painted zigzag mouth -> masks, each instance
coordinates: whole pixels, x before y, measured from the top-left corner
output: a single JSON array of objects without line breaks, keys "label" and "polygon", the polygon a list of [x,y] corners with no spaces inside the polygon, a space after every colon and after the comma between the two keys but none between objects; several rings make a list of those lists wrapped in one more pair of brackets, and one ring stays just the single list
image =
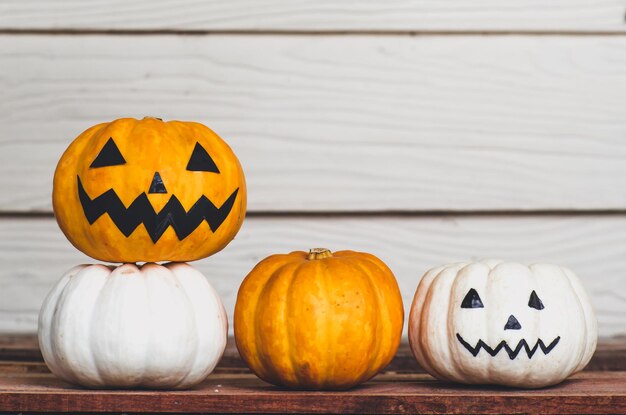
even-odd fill
[{"label": "painted zigzag mouth", "polygon": [[88,222],[92,224],[101,216],[107,213],[116,226],[128,238],[139,225],[143,224],[152,241],[156,243],[170,225],[173,228],[179,240],[182,240],[191,234],[203,221],[207,222],[212,232],[215,233],[228,216],[231,211],[237,196],[239,188],[238,187],[218,209],[206,196],[202,195],[187,212],[176,196],[172,195],[164,207],[157,213],[151,204],[145,192],[141,194],[126,208],[114,189],[110,189],[92,200],[85,190],[79,177],[77,176],[79,199]]},{"label": "painted zigzag mouth", "polygon": [[483,349],[494,358],[503,348],[505,350],[511,360],[514,360],[522,350],[525,350],[528,358],[532,358],[536,351],[540,349],[546,355],[552,351],[560,341],[560,336],[556,337],[547,347],[541,339],[538,339],[535,345],[531,348],[528,344],[525,339],[520,340],[514,350],[511,348],[506,341],[502,341],[493,349],[480,339],[475,347],[472,346],[463,339],[461,335],[457,333],[456,336],[459,342],[475,357],[477,356],[481,349]]}]

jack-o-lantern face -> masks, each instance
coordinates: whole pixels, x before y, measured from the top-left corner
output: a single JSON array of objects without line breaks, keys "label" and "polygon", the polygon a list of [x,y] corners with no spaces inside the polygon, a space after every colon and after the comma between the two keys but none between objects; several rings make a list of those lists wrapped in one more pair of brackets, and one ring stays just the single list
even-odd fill
[{"label": "jack-o-lantern face", "polygon": [[198,123],[172,121],[167,123],[153,117],[141,120],[121,119],[92,127],[79,136],[69,147],[60,160],[55,173],[53,196],[53,206],[58,223],[70,242],[86,254],[100,260],[114,262],[172,261],[190,261],[208,256],[222,249],[237,233],[245,217],[246,191],[244,175],[238,160],[227,144],[208,128]]},{"label": "jack-o-lantern face", "polygon": [[[539,337],[532,346],[523,338],[519,340],[517,344],[511,345],[505,340],[500,341],[497,345],[493,347],[486,343],[483,339],[479,339],[475,345],[471,345],[462,337],[460,333],[456,333],[457,340],[475,357],[482,351],[493,357],[497,356],[500,351],[505,351],[511,360],[516,359],[521,352],[525,352],[528,358],[532,358],[539,349],[545,354],[549,353],[556,347],[560,340],[560,336],[557,336],[547,344]],[[483,309],[485,307],[477,291],[471,287],[461,304],[460,308],[477,309]],[[534,289],[529,297],[528,306],[529,307],[539,311],[544,309],[545,307]],[[519,320],[512,314],[508,316],[503,330],[521,330],[522,326]]]},{"label": "jack-o-lantern face", "polygon": [[433,269],[424,275],[415,296],[409,320],[409,337],[412,349],[421,366],[437,378],[465,383],[496,384],[524,387],[540,387],[558,383],[571,374],[582,369],[592,356],[597,340],[597,330],[595,317],[587,296],[575,275],[568,269],[552,265],[541,264],[528,266],[498,261],[485,261],[474,263],[454,264]]}]

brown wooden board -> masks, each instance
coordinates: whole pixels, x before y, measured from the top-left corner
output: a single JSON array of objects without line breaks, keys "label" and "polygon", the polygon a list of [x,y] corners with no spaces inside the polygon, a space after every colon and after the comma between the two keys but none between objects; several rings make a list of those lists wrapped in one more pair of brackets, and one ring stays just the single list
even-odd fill
[{"label": "brown wooden board", "polygon": [[250,374],[213,374],[196,389],[185,391],[121,390],[90,390],[75,388],[47,374],[5,374],[0,376],[0,412],[100,412],[241,413],[393,413],[510,414],[523,413],[562,414],[599,413],[626,413],[626,372],[583,372],[555,387],[539,390],[520,390],[492,387],[476,387],[448,384],[437,381],[425,374],[384,374],[350,391],[330,392],[289,391],[266,384]]},{"label": "brown wooden board", "polygon": [[421,373],[406,343],[401,346],[394,360],[381,375],[353,390],[342,392],[320,392],[290,391],[266,384],[250,373],[238,355],[234,342],[230,338],[225,355],[213,374],[197,388],[187,391],[121,390],[91,390],[78,388],[63,382],[50,374],[42,359],[35,336],[0,336],[0,412],[73,412],[96,413],[106,412],[145,413],[206,413],[210,412],[237,413],[447,413],[455,414],[490,413],[512,414],[517,413],[613,413],[626,414],[626,338],[603,339],[587,370],[554,387],[538,390],[520,390],[505,388],[455,385],[437,381],[428,375]]},{"label": "brown wooden board", "polygon": [[[585,370],[595,371],[599,370],[626,371],[626,337],[602,338],[591,361]],[[29,361],[43,361],[38,345],[36,336],[30,335],[0,335],[0,361],[24,360]],[[402,343],[394,359],[385,370],[400,373],[424,373],[423,369],[418,365],[411,352],[407,343]],[[233,338],[229,338],[225,353],[216,370],[220,372],[247,372],[246,364],[240,358]]]}]

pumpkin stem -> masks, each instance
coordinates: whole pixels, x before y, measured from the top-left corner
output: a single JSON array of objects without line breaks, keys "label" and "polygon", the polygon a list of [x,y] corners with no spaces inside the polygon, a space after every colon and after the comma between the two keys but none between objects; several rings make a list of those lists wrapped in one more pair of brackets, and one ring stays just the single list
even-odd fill
[{"label": "pumpkin stem", "polygon": [[307,255],[307,259],[310,260],[315,260],[327,258],[332,257],[332,253],[329,249],[323,248],[314,248],[309,250],[309,254]]},{"label": "pumpkin stem", "polygon": [[161,121],[163,121],[163,119],[161,118],[149,116],[145,116],[144,115],[143,120],[151,119],[155,119]]}]

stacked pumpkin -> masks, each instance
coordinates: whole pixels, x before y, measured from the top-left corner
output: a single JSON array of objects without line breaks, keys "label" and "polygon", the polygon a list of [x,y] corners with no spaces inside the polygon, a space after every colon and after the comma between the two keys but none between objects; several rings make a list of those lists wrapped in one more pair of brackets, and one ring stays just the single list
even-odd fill
[{"label": "stacked pumpkin", "polygon": [[53,373],[67,381],[91,387],[133,387],[186,388],[203,380],[213,369],[224,351],[227,335],[227,318],[221,300],[202,274],[186,262],[204,258],[221,250],[233,239],[243,222],[246,206],[246,185],[241,165],[228,145],[206,126],[196,123],[145,118],[141,120],[127,118],[94,126],[75,139],[60,159],[54,176],[53,207],[58,224],[68,239],[78,249],[97,260],[123,264],[118,266],[80,265],[69,270],[49,293],[40,312],[39,339],[43,357]]}]

